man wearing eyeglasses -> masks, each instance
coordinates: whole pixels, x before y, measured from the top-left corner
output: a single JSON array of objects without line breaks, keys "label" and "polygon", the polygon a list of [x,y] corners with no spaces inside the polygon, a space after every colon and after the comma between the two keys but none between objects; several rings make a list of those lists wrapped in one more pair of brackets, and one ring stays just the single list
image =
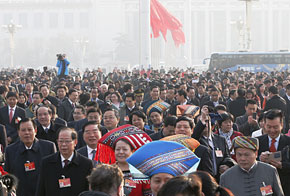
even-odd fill
[{"label": "man wearing eyeglasses", "polygon": [[41,167],[40,175],[37,190],[37,195],[72,196],[76,196],[83,191],[88,190],[88,182],[86,177],[90,174],[93,166],[92,161],[81,155],[75,151],[75,147],[77,143],[77,132],[73,129],[65,127],[59,130],[58,134],[57,141],[59,152],[56,153],[43,159]]}]

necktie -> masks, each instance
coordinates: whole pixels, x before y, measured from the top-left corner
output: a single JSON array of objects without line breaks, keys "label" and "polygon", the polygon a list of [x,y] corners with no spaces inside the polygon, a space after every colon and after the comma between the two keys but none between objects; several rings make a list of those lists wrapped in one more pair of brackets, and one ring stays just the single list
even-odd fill
[{"label": "necktie", "polygon": [[68,160],[67,160],[62,161],[64,162],[64,167],[68,166],[68,165],[70,161]]},{"label": "necktie", "polygon": [[45,128],[44,130],[47,134],[48,132],[48,128]]},{"label": "necktie", "polygon": [[72,102],[72,107],[75,108],[75,104],[73,103]]},{"label": "necktie", "polygon": [[269,147],[270,152],[276,152],[277,151],[275,145],[276,140],[274,139],[273,138],[271,142],[270,149]]},{"label": "necktie", "polygon": [[11,123],[13,118],[13,110],[14,109],[10,108],[9,119],[9,123]]},{"label": "necktie", "polygon": [[32,101],[32,96],[33,95],[29,94],[29,102],[31,105]]},{"label": "necktie", "polygon": [[96,151],[97,150],[92,150],[91,153],[93,154],[92,159],[93,161],[95,159]]}]

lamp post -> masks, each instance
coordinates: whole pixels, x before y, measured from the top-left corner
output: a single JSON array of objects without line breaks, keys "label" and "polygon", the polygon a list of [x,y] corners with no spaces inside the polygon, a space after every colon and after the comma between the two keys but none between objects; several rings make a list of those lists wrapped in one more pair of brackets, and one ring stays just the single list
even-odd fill
[{"label": "lamp post", "polygon": [[251,50],[252,48],[252,44],[251,31],[252,15],[252,2],[255,1],[259,1],[257,0],[239,0],[241,1],[245,1],[246,5],[246,19],[245,23],[246,29],[245,34],[246,42],[245,40],[246,46],[245,48],[248,50]]},{"label": "lamp post", "polygon": [[87,44],[89,43],[89,40],[85,40],[82,38],[79,40],[75,40],[75,42],[79,44],[81,48],[81,65],[83,69],[84,66],[84,60],[86,53]]},{"label": "lamp post", "polygon": [[13,68],[14,66],[14,56],[15,42],[14,38],[15,34],[18,29],[22,28],[22,26],[20,25],[16,25],[13,21],[12,19],[8,25],[2,25],[2,28],[6,30],[10,35],[10,67]]}]

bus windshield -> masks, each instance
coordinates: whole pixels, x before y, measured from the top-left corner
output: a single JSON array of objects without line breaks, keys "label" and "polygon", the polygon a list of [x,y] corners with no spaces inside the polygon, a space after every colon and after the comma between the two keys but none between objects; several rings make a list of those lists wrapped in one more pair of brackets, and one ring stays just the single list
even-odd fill
[{"label": "bus windshield", "polygon": [[237,70],[239,68],[246,71],[257,72],[269,72],[277,70],[278,71],[282,71],[290,68],[290,52],[233,52],[231,53],[213,53],[210,58],[209,71],[213,71],[217,69],[233,71]]}]

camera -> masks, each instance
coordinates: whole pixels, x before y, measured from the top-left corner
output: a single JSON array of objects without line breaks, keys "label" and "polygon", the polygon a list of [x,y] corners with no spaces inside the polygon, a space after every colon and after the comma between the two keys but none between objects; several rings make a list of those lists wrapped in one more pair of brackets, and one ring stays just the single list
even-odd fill
[{"label": "camera", "polygon": [[63,60],[65,58],[65,54],[56,54],[57,60]]},{"label": "camera", "polygon": [[16,193],[17,183],[18,185],[18,180],[15,176],[10,174],[5,174],[7,175],[0,176],[0,196],[9,195],[13,195]]}]

